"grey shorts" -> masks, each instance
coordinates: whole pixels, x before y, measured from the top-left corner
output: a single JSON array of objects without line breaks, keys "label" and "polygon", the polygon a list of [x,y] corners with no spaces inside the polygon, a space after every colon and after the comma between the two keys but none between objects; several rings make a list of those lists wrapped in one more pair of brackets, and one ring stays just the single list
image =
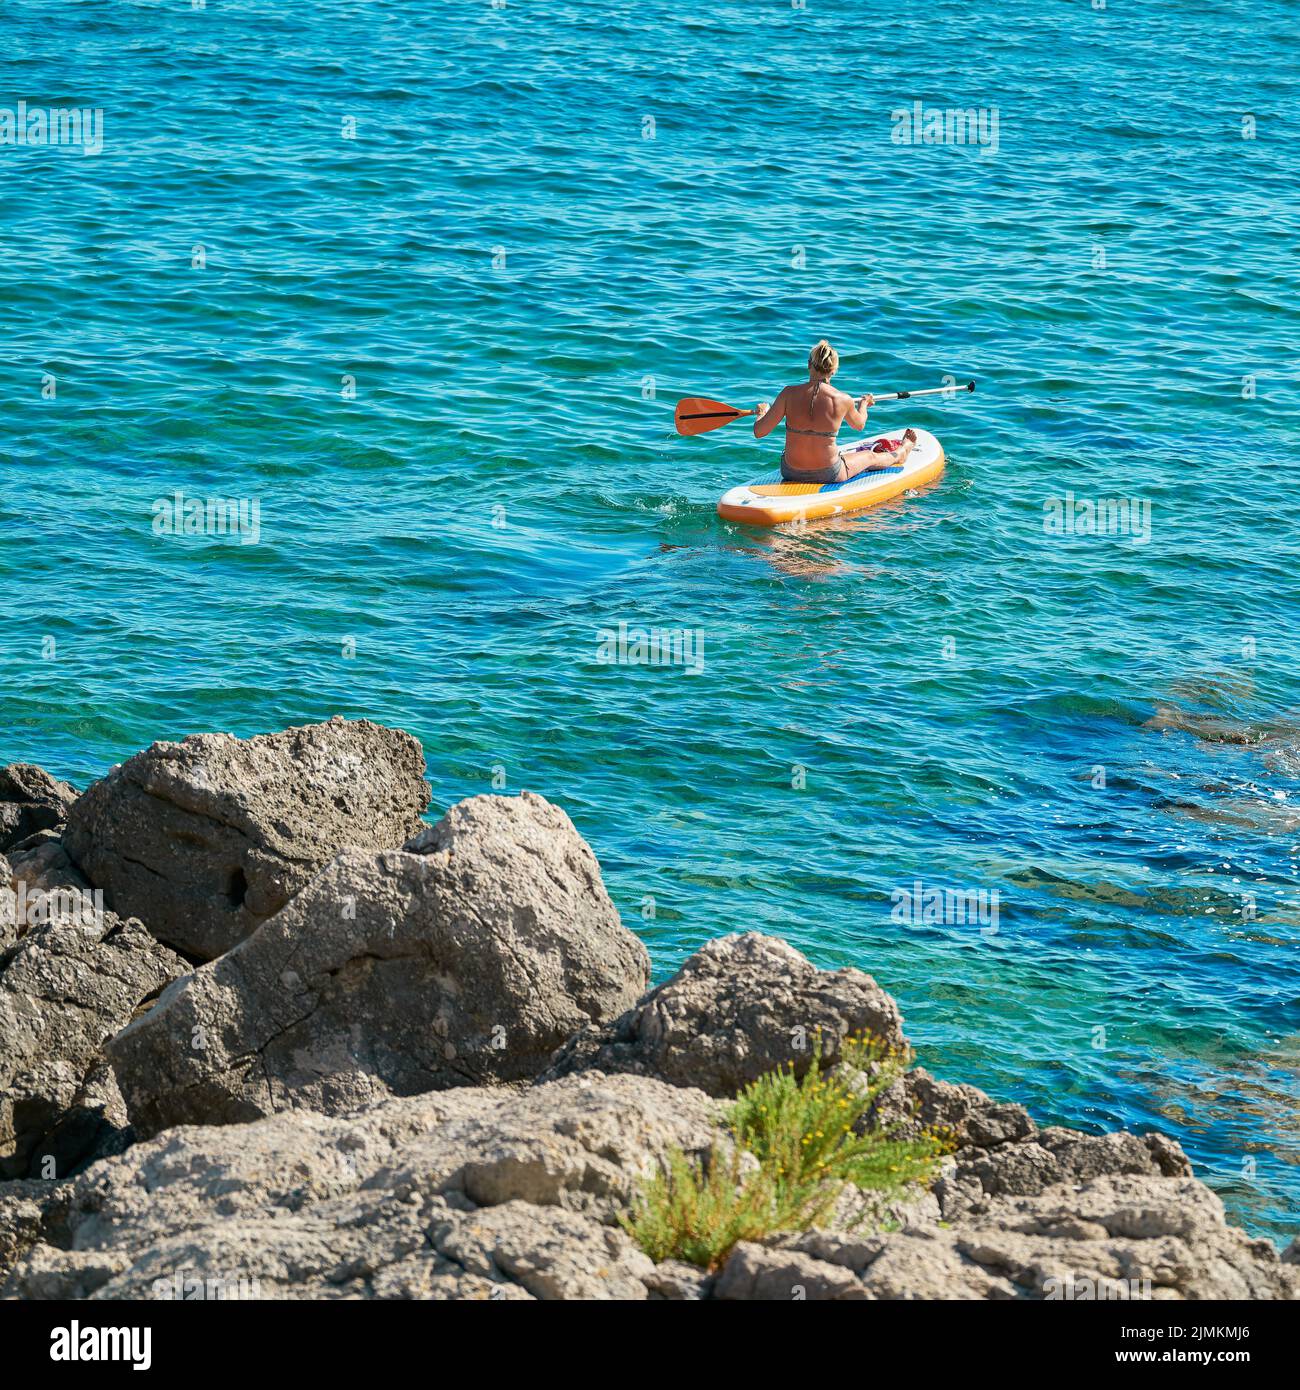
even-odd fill
[{"label": "grey shorts", "polygon": [[798,470],[790,468],[782,455],[780,467],[781,475],[785,481],[797,483],[822,484],[839,482],[847,478],[848,472],[841,453],[835,463],[818,470],[810,471]]}]

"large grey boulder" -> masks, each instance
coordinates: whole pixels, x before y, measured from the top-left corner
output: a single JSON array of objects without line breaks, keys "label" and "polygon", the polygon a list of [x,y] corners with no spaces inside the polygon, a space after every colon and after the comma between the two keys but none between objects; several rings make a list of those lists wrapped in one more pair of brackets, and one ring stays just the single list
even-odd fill
[{"label": "large grey boulder", "polygon": [[117,913],[140,917],[157,937],[195,960],[213,960],[279,910],[340,849],[392,849],[416,833],[429,799],[421,747],[410,735],[365,721],[334,720],[243,740],[224,734],[195,734],[178,743],[157,743],[117,767],[87,790],[71,809],[63,843],[76,864]]},{"label": "large grey boulder", "polygon": [[802,1075],[812,1058],[814,1037],[821,1035],[824,1058],[834,1059],[845,1036],[866,1031],[895,1046],[902,1043],[902,1019],[896,1002],[869,976],[853,969],[820,970],[784,941],[755,933],[716,938],[690,957],[670,980],[650,992],[625,1014],[607,1026],[587,1028],[570,1040],[555,1058],[545,1080],[592,1069],[654,1076],[677,1085],[698,1087],[713,1096],[730,1097],[762,1073],[790,1064]]},{"label": "large grey boulder", "polygon": [[6,851],[40,831],[56,829],[65,822],[68,810],[78,796],[71,784],[56,779],[35,765],[19,763],[0,768],[0,852]]},{"label": "large grey boulder", "polygon": [[141,1004],[188,968],[184,961],[153,939],[140,923],[99,912],[93,898],[73,892],[25,898],[19,920],[11,922],[16,900],[4,860],[0,862],[0,1177],[60,1176],[128,1142],[126,1111],[103,1053],[104,1041],[126,1024]]},{"label": "large grey boulder", "polygon": [[642,1176],[661,1162],[670,1147],[703,1154],[716,1140],[711,1104],[702,1094],[639,1078],[592,1076],[527,1091],[467,1089],[393,1100],[344,1120],[298,1110],[239,1128],[183,1127],[143,1143],[62,1185],[25,1183],[0,1188],[0,1298],[170,1298],[189,1281],[190,1295],[307,1298],[533,1299],[646,1299],[656,1266],[614,1225]]},{"label": "large grey boulder", "polygon": [[166,991],[155,1008],[113,1040],[109,1050],[135,1126],[144,1134],[182,1123],[236,1123],[299,1106],[335,1115],[389,1097],[452,1087],[530,1081],[570,1032],[622,1013],[645,988],[649,966],[645,947],[624,927],[603,886],[595,858],[562,810],[528,793],[516,798],[480,796],[460,804],[403,851],[342,854],[247,941]]}]

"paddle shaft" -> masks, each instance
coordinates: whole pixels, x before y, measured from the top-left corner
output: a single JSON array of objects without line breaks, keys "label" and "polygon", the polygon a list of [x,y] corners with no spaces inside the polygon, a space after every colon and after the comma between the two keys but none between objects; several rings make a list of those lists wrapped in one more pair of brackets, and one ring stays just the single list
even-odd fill
[{"label": "paddle shaft", "polygon": [[963,387],[949,386],[912,391],[902,391],[881,395],[875,395],[871,398],[875,404],[885,401],[910,399],[931,394],[940,394],[960,390],[973,391],[976,384],[972,381]]},{"label": "paddle shaft", "polygon": [[[873,402],[877,404],[886,401],[909,399],[930,394],[939,394],[960,389],[973,390],[975,384],[971,382],[965,387],[949,387],[929,388],[913,391],[903,391],[871,396]],[[696,412],[683,414],[681,418],[688,420],[717,418],[730,419],[757,414],[756,409],[730,409],[723,411]]]},{"label": "paddle shaft", "polygon": [[[740,409],[712,399],[699,397],[688,397],[678,401],[675,417],[678,433],[685,435],[697,435],[720,427],[738,418],[758,415],[758,409]],[[909,399],[932,394],[949,394],[961,389],[973,391],[976,385],[972,380],[964,387],[949,386],[912,391],[902,391],[870,397],[873,405],[880,402]],[[864,394],[858,400],[867,399]]]}]

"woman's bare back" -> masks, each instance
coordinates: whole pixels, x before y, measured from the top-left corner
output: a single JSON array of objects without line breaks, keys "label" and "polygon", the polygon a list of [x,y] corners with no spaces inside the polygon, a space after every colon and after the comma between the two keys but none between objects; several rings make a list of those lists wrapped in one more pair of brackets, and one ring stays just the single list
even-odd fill
[{"label": "woman's bare back", "polygon": [[824,383],[804,382],[784,388],[782,393],[786,431],[785,457],[789,465],[795,469],[813,471],[827,467],[839,459],[836,436],[852,403],[850,396]]}]

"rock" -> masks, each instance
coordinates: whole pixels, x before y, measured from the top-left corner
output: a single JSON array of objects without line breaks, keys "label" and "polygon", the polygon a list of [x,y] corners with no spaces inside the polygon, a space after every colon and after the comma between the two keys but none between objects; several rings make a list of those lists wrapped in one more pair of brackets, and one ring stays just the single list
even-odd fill
[{"label": "rock", "polygon": [[95,782],[71,809],[63,841],[73,861],[117,913],[140,917],[157,937],[195,960],[213,960],[277,911],[342,848],[377,849],[396,847],[415,834],[429,799],[421,747],[410,735],[365,721],[334,720],[243,740],[224,734],[195,734],[178,743],[156,743]]},{"label": "rock", "polygon": [[902,1042],[902,1019],[896,1004],[871,977],[853,969],[820,971],[798,952],[778,939],[752,933],[715,938],[687,960],[674,976],[608,1027],[585,1029],[565,1045],[544,1077],[550,1079],[591,1068],[653,1076],[677,1085],[698,1087],[710,1095],[729,1098],[763,1073],[792,1062],[800,1075],[808,1069],[814,1036],[820,1029],[825,1057],[833,1060],[845,1035],[865,1030],[894,1045]]},{"label": "rock", "polygon": [[[19,922],[17,936],[0,954],[0,1177],[61,1176],[125,1143],[126,1113],[102,1050],[105,1040],[127,1022],[140,1004],[188,968],[181,959],[155,941],[140,924],[98,911],[94,899],[68,892],[42,901],[34,919]],[[11,890],[0,897],[12,901]]]},{"label": "rock", "polygon": [[897,1194],[887,1195],[847,1185],[842,1189],[826,1221],[827,1228],[836,1231],[872,1231],[880,1229],[906,1229],[928,1226],[942,1218],[938,1200],[934,1193],[914,1183]]},{"label": "rock", "polygon": [[6,859],[0,857],[0,950],[5,945],[7,931],[12,933],[11,940],[16,940],[27,931],[29,925],[53,919],[61,915],[82,916],[84,900],[90,900],[90,911],[103,912],[103,893],[93,889],[68,858],[57,830],[46,830],[32,835],[10,850]]},{"label": "rock", "polygon": [[665,1156],[671,1146],[700,1157],[717,1142],[716,1107],[702,1093],[641,1078],[591,1075],[509,1093],[479,1088],[447,1093],[437,1129],[409,1140],[395,1158],[375,1169],[374,1182],[400,1201],[423,1189],[457,1193],[475,1207],[497,1206],[510,1202],[559,1207],[611,1224],[631,1203],[637,1179]]},{"label": "rock", "polygon": [[0,1184],[0,1288],[6,1272],[45,1238],[59,1239],[57,1213],[62,1185],[47,1181],[30,1181],[16,1180]]},{"label": "rock", "polygon": [[901,1124],[900,1135],[906,1136],[924,1129],[943,1131],[950,1135],[956,1147],[985,1149],[1026,1138],[1035,1131],[1033,1122],[1022,1106],[995,1102],[983,1092],[971,1085],[950,1083],[936,1079],[921,1067],[908,1073],[878,1101],[874,1117],[877,1123],[895,1122]]},{"label": "rock", "polygon": [[[0,1184],[0,1297],[28,1299],[255,1296],[272,1298],[873,1300],[888,1299],[1294,1299],[1300,1297],[1300,1266],[1226,1224],[1220,1200],[1195,1179],[1169,1171],[1183,1166],[1180,1150],[1158,1136],[1083,1136],[1052,1128],[981,1151],[968,1146],[948,1161],[950,1184],[964,1171],[960,1203],[917,1207],[899,1230],[811,1230],[738,1245],[715,1276],[670,1260],[654,1266],[617,1225],[642,1179],[673,1147],[702,1158],[727,1142],[716,1125],[721,1106],[701,1092],[630,1074],[585,1073],[523,1089],[469,1087],[389,1100],[346,1117],[294,1110],[238,1127],[183,1125],[62,1181]],[[1035,1151],[1025,1168],[1046,1184],[1036,1193],[1005,1192],[1006,1157],[1016,1150]],[[991,1187],[980,1187],[981,1165],[992,1162]]]},{"label": "rock", "polygon": [[142,1143],[60,1185],[25,1183],[0,1188],[0,1297],[137,1299],[161,1296],[188,1280],[200,1289],[296,1298],[644,1298],[668,1278],[612,1223],[639,1179],[674,1146],[696,1152],[712,1144],[712,1104],[702,1094],[640,1078],[591,1076],[524,1091],[466,1089],[393,1100],[346,1119],[296,1111],[240,1127],[183,1127]]},{"label": "rock", "polygon": [[656,1301],[699,1301],[710,1296],[714,1283],[714,1276],[707,1274],[698,1267],[675,1260],[666,1260],[654,1266],[650,1272],[640,1276],[650,1298]]},{"label": "rock", "polygon": [[721,1300],[838,1301],[867,1298],[861,1283],[849,1270],[792,1250],[772,1249],[742,1241],[729,1257],[716,1281],[714,1296]]},{"label": "rock", "polygon": [[37,766],[19,763],[0,768],[0,852],[6,851],[37,832],[61,826],[78,794],[71,785],[54,778]]},{"label": "rock", "polygon": [[17,942],[19,934],[19,917],[17,896],[12,886],[12,874],[11,865],[5,857],[0,854],[0,953],[4,952],[7,948]]},{"label": "rock", "polygon": [[434,1226],[432,1248],[459,1268],[479,1272],[485,1279],[511,1278],[538,1300],[644,1300],[648,1294],[643,1280],[654,1272],[653,1262],[620,1231],[598,1225],[563,1211],[512,1202],[466,1217],[459,1214]]},{"label": "rock", "polygon": [[1124,1174],[1192,1177],[1192,1166],[1180,1146],[1169,1137],[1156,1133],[1140,1135],[1121,1130],[1094,1137],[1057,1126],[1037,1132],[1036,1142],[1051,1152],[1060,1172],[1070,1179],[1083,1180],[1096,1176]]},{"label": "rock", "polygon": [[29,897],[59,889],[72,889],[79,893],[92,893],[91,885],[71,861],[57,831],[41,831],[23,841],[8,852],[10,882],[13,889]]},{"label": "rock", "polygon": [[152,1011],[114,1039],[109,1049],[134,1125],[145,1135],[182,1123],[237,1123],[297,1106],[336,1115],[385,1098],[453,1087],[530,1081],[569,1034],[585,1024],[614,1018],[638,997],[648,980],[648,954],[623,925],[601,882],[596,860],[563,811],[527,792],[520,798],[481,796],[462,803],[403,851],[374,854],[346,851],[242,945],[168,989]]},{"label": "rock", "polygon": [[1005,1301],[1019,1296],[1015,1285],[996,1271],[990,1271],[963,1256],[952,1233],[941,1229],[910,1232],[883,1237],[869,1264],[859,1272],[862,1296],[876,1300]]},{"label": "rock", "polygon": [[1300,1297],[1300,1275],[1285,1268],[1269,1243],[1253,1241],[1243,1232],[1227,1226],[1219,1198],[1194,1178],[1105,1176],[1085,1182],[1056,1185],[1041,1193],[999,1201],[977,1219],[959,1226],[950,1233],[963,1257],[1014,1282],[1022,1297],[1065,1299],[1093,1298],[1270,1299]]},{"label": "rock", "polygon": [[1009,1143],[986,1151],[958,1150],[955,1167],[934,1186],[945,1219],[950,1220],[985,1206],[989,1197],[1037,1195],[1055,1184],[1080,1182],[1103,1176],[1191,1176],[1191,1167],[1181,1149],[1165,1136],[1116,1132],[1094,1137],[1061,1128],[1042,1130],[1023,1142]]},{"label": "rock", "polygon": [[1102,1299],[1294,1299],[1300,1296],[1300,1273],[1282,1262],[1272,1247],[1226,1225],[1220,1199],[1192,1178],[1107,1176],[1080,1183],[1058,1183],[1035,1195],[994,1199],[978,1215],[947,1227],[917,1228],[871,1236],[818,1231],[782,1238],[768,1246],[738,1245],[717,1278],[718,1298],[1014,1299],[1083,1300]]}]

